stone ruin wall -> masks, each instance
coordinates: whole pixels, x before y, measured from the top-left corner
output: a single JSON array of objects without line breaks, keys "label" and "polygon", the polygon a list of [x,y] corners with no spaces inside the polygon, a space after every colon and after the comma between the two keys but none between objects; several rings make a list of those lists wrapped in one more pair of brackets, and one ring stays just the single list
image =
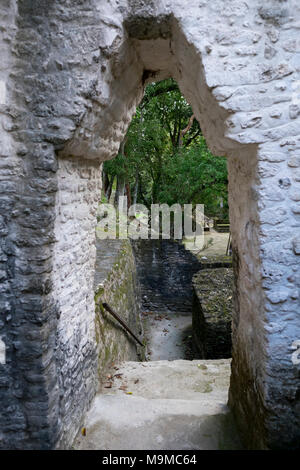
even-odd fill
[{"label": "stone ruin wall", "polygon": [[[82,414],[86,412],[97,387],[97,363],[95,337],[94,273],[96,251],[94,231],[97,219],[96,213],[101,193],[101,167],[98,162],[74,159],[59,159],[57,174],[58,190],[56,194],[56,212],[54,231],[55,241],[54,245],[52,278],[53,284],[52,294],[55,301],[57,320],[55,344],[59,392],[57,398],[57,404],[63,425],[64,433],[61,444],[70,445],[70,440],[74,435],[74,429],[80,429]],[[84,405],[79,407],[79,402]]]},{"label": "stone ruin wall", "polygon": [[[0,169],[1,291],[0,336],[6,347],[6,364],[0,364],[0,388],[1,410],[0,448],[53,448],[61,443],[63,432],[68,428],[75,430],[91,399],[84,388],[96,386],[95,359],[93,280],[95,208],[99,189],[100,162],[115,155],[147,82],[173,76],[193,108],[212,152],[228,156],[231,225],[233,233],[236,280],[233,357],[230,402],[249,447],[265,448],[296,447],[299,442],[299,371],[291,359],[293,341],[300,339],[299,322],[300,157],[299,106],[295,89],[300,78],[300,8],[297,0],[258,2],[192,0],[185,9],[179,0],[158,2],[154,1],[99,0],[73,1],[2,0],[0,5],[1,45],[0,81],[1,155]],[[71,379],[65,383],[64,396],[74,395],[72,418],[68,425],[62,420],[64,403],[60,399],[61,387],[59,370],[62,366]],[[85,362],[85,376],[77,375]],[[81,349],[75,360],[75,348]]]},{"label": "stone ruin wall", "polygon": [[[136,361],[145,359],[145,349],[138,344],[130,335],[102,306],[105,301],[126,323],[134,334],[142,341],[143,337],[143,327],[141,315],[141,295],[134,252],[130,240],[97,240],[97,248],[101,243],[101,248],[97,250],[97,257],[99,261],[96,266],[96,280],[101,276],[101,283],[95,284],[96,326],[96,333],[98,364],[98,375],[102,384],[107,381],[106,371],[111,367],[112,363],[116,364],[123,361]],[[108,271],[103,276],[103,249],[105,249]]]}]

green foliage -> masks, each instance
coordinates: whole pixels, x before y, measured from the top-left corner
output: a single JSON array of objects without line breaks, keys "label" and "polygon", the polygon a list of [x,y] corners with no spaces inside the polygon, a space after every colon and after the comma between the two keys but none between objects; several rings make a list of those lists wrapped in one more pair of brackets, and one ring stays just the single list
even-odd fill
[{"label": "green foliage", "polygon": [[[171,204],[177,202],[181,204],[194,203],[205,204],[205,215],[216,216],[226,216],[228,211],[227,194],[227,172],[226,159],[223,157],[217,157],[213,156],[207,147],[204,137],[200,136],[188,149],[184,148],[179,150],[173,158],[169,160],[165,168],[164,177],[164,184],[162,184],[159,194],[159,201]],[[220,208],[220,203],[223,199],[223,209]]]},{"label": "green foliage", "polygon": [[[193,111],[180,92],[175,80],[169,79],[161,82],[151,84],[146,88],[145,95],[130,125],[126,138],[124,148],[114,160],[105,163],[104,169],[109,178],[116,177],[125,179],[132,191],[138,182],[138,202],[145,204],[149,207],[151,203],[167,203],[171,205],[175,203],[205,203],[205,214],[211,216],[220,216],[226,218],[228,212],[227,195],[227,171],[225,158],[213,156],[207,147],[198,122],[192,117]],[[223,210],[219,205],[223,199]]]}]

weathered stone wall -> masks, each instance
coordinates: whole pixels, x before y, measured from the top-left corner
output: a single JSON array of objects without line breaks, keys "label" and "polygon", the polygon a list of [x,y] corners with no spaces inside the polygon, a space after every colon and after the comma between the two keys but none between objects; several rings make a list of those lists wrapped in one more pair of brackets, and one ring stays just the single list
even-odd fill
[{"label": "weathered stone wall", "polygon": [[200,263],[196,256],[190,251],[185,248],[184,244],[172,240],[136,240],[132,242],[133,249],[136,260],[138,278],[140,287],[142,302],[142,308],[144,311],[171,312],[184,313],[191,312],[193,291],[192,286],[192,277],[200,268]]},{"label": "weathered stone wall", "polygon": [[[231,157],[228,162],[228,170],[230,174],[229,187],[230,203],[230,214],[233,252],[233,265],[236,282],[234,288],[234,312],[232,326],[232,334],[233,338],[232,351],[233,356],[230,394],[229,399],[232,408],[235,412],[238,422],[244,433],[248,431],[244,427],[247,419],[251,420],[258,432],[247,437],[249,447],[259,448],[264,447],[265,434],[262,413],[264,413],[264,405],[261,400],[261,395],[257,390],[264,390],[265,371],[264,350],[266,346],[263,331],[264,320],[263,315],[263,293],[259,288],[261,281],[261,274],[259,250],[259,225],[255,187],[256,179],[256,165],[255,148],[253,154]],[[240,400],[242,393],[244,398]]]},{"label": "weathered stone wall", "polygon": [[231,335],[231,328],[233,307],[232,296],[233,275],[232,268],[217,267],[212,269],[203,269],[193,276],[193,306],[192,310],[193,340],[193,346],[202,359],[214,359],[231,358],[231,350],[232,346]]},{"label": "weathered stone wall", "polygon": [[[63,241],[56,234],[69,232],[58,211],[63,194],[61,177],[74,157],[74,178],[78,184],[83,166],[95,175],[97,171],[94,162],[83,164],[83,160],[103,161],[115,155],[147,81],[173,76],[190,102],[211,149],[229,157],[230,212],[235,260],[236,283],[232,374],[230,402],[250,447],[296,447],[299,442],[299,366],[291,361],[292,343],[300,338],[299,323],[299,123],[300,117],[297,89],[300,80],[299,39],[300,6],[298,0],[234,1],[191,0],[184,9],[181,1],[91,0],[76,1],[4,0],[0,4],[1,44],[0,80],[1,144],[1,265],[1,304],[0,335],[6,346],[6,364],[0,364],[1,421],[0,446],[7,448],[53,448],[61,438],[66,422],[61,419],[61,377],[58,364],[74,362],[66,353],[75,350],[75,344],[86,344],[91,366],[77,386],[94,383],[92,322],[91,317],[93,299],[88,288],[91,281],[83,253],[78,258],[84,265],[83,285],[77,299],[85,299],[84,337],[75,339],[82,326],[67,323],[67,309],[72,296],[67,279],[59,286]],[[90,208],[82,219],[80,210],[70,226],[84,227],[75,247],[68,239],[70,260],[80,247],[88,250],[91,263],[94,256],[91,190],[86,189]],[[87,395],[80,409],[64,410],[76,424],[91,398]],[[68,265],[65,272],[79,285],[75,270]],[[83,369],[75,360],[73,371]]]},{"label": "weathered stone wall", "polygon": [[13,316],[16,302],[13,289],[12,282],[14,275],[14,255],[15,249],[14,220],[13,216],[16,205],[16,197],[18,189],[18,179],[22,173],[22,168],[17,153],[17,146],[12,133],[16,116],[10,103],[10,96],[12,92],[13,82],[10,75],[14,65],[15,59],[12,49],[17,29],[15,22],[16,2],[0,2],[0,25],[1,29],[0,42],[1,55],[0,68],[0,168],[0,234],[1,238],[0,251],[0,336],[5,355],[0,363],[0,447],[4,446],[8,447],[8,442],[4,436],[10,436],[14,443],[15,448],[22,445],[26,423],[20,398],[24,397],[24,383],[15,364],[23,359],[16,354],[12,355],[12,347],[17,345],[18,333],[18,323]]},{"label": "weathered stone wall", "polygon": [[[97,242],[97,255],[95,283],[96,325],[96,333],[98,360],[98,374],[99,378],[102,382],[106,380],[105,373],[112,363],[122,361],[134,361],[144,358],[144,350],[104,308],[102,304],[105,302],[120,316],[139,339],[143,342],[143,333],[142,324],[140,316],[141,312],[140,303],[140,292],[136,270],[136,265],[131,245],[128,240],[101,240]],[[106,269],[103,271],[103,257],[106,262]],[[105,256],[102,255],[105,250]]]},{"label": "weathered stone wall", "polygon": [[56,194],[56,212],[54,232],[55,240],[54,248],[52,277],[53,287],[52,293],[56,303],[57,326],[55,342],[56,350],[56,368],[58,376],[58,386],[59,392],[57,402],[59,417],[62,423],[63,434],[60,439],[60,446],[66,446],[70,444],[81,423],[82,413],[86,412],[97,386],[97,361],[95,337],[94,272],[96,256],[95,238],[96,214],[101,192],[101,167],[98,162],[89,162],[75,158],[71,159],[60,158],[58,162],[57,179],[58,190]]},{"label": "weathered stone wall", "polygon": [[[55,272],[60,314],[57,329],[56,347],[59,394],[59,411],[62,433],[59,440],[58,448],[70,448],[80,426],[85,413],[100,383],[106,381],[106,374],[112,363],[117,361],[136,360],[143,356],[143,351],[113,317],[108,314],[102,306],[103,302],[107,302],[142,340],[142,329],[140,319],[139,291],[136,276],[136,268],[131,246],[127,240],[96,240],[96,250],[89,249],[90,239],[94,232],[89,229],[95,225],[96,218],[91,216],[89,211],[82,211],[83,217],[78,219],[72,216],[77,210],[76,202],[88,201],[87,186],[91,190],[90,195],[94,197],[93,182],[99,190],[99,184],[98,171],[87,170],[86,164],[82,161],[79,169],[74,162],[64,161],[59,170],[61,178],[61,206],[57,220],[64,220],[60,232],[59,243],[63,244],[56,259],[57,263]],[[66,244],[67,240],[77,246],[77,251],[70,249]],[[85,238],[78,238],[78,233],[85,233]],[[72,184],[66,184],[71,174]],[[69,171],[74,164],[76,168],[74,172]],[[79,183],[81,191],[75,189]],[[90,257],[94,250],[95,256]],[[85,299],[88,294],[91,298]]]}]

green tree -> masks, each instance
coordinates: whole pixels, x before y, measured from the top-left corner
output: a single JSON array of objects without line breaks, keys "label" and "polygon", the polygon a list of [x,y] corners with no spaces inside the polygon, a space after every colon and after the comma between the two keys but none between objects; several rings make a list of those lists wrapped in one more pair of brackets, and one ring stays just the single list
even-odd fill
[{"label": "green tree", "polygon": [[[150,84],[146,89],[144,97],[132,121],[125,139],[120,148],[119,154],[115,159],[104,164],[106,189],[113,179],[117,180],[117,196],[126,193],[130,201],[143,203],[148,206],[152,203],[203,203],[206,207],[206,214],[210,216],[220,215],[225,218],[228,210],[227,197],[227,172],[225,159],[221,157],[214,157],[208,149],[199,124],[195,118],[191,107],[181,94],[177,84],[172,78],[161,82]],[[223,200],[223,209],[219,206]]]}]

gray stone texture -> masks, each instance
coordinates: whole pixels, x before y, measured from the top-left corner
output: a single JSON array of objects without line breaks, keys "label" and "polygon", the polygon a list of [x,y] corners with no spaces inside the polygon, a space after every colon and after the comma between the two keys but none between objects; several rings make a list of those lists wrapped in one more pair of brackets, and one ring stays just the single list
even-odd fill
[{"label": "gray stone texture", "polygon": [[[173,76],[192,107],[212,151],[228,156],[231,228],[233,241],[235,281],[232,372],[229,401],[249,448],[294,448],[299,446],[299,366],[292,362],[292,342],[300,338],[299,311],[299,250],[300,226],[298,197],[300,180],[299,90],[300,70],[300,6],[298,0],[273,1],[192,0],[185,6],[178,0],[144,2],[120,0],[52,0],[0,0],[0,37],[1,47],[0,76],[0,165],[1,299],[0,336],[6,347],[6,364],[0,364],[0,448],[47,449],[65,445],[65,432],[75,432],[96,388],[97,348],[95,338],[93,275],[95,256],[95,210],[99,196],[100,163],[116,154],[147,82]],[[69,378],[62,388],[63,367]],[[63,414],[70,416],[68,424],[61,418]]]},{"label": "gray stone texture", "polygon": [[[193,326],[192,330],[193,334],[193,346],[200,355],[199,357],[203,359],[231,358],[231,329],[233,305],[232,297],[233,272],[232,268],[217,267],[210,269],[203,269],[193,276],[193,287],[194,291],[193,300]],[[222,264],[222,260],[218,263]]]},{"label": "gray stone texture", "polygon": [[105,301],[125,322],[138,339],[143,342],[143,329],[140,316],[141,312],[140,289],[137,280],[137,273],[135,260],[130,240],[96,240],[97,254],[95,280],[96,329],[99,381],[108,381],[105,372],[112,363],[129,360],[134,361],[144,358],[145,351],[103,307]]},{"label": "gray stone texture", "polygon": [[192,361],[180,360],[162,360],[143,363],[131,362],[117,363],[118,370],[110,369],[112,386],[108,389],[104,388],[96,396],[84,421],[86,436],[78,435],[72,447],[77,450],[183,450],[242,450],[242,446],[227,403],[230,372],[230,358],[221,360],[196,360]]}]

